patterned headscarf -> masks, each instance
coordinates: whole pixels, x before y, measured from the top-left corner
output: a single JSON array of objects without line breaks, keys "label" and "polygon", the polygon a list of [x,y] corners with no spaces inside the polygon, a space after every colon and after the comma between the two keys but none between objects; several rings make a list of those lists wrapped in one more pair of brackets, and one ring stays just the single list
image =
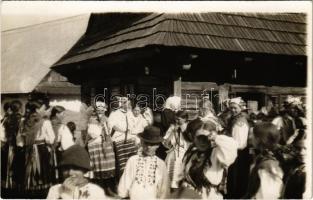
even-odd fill
[{"label": "patterned headscarf", "polygon": [[301,97],[297,97],[290,95],[289,94],[284,102],[285,105],[288,106],[302,106],[303,102],[301,101]]}]

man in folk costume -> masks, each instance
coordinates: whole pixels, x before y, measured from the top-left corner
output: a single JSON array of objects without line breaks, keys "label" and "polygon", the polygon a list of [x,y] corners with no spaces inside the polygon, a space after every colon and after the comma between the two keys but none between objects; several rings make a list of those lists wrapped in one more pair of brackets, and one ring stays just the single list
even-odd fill
[{"label": "man in folk costume", "polygon": [[302,106],[302,102],[300,98],[292,96],[288,96],[284,103],[284,109],[280,116],[276,117],[272,122],[273,124],[277,126],[281,133],[281,139],[280,143],[283,145],[292,143],[299,133],[303,132],[304,128],[303,121],[304,117],[304,110]]},{"label": "man in folk costume", "polygon": [[50,187],[54,179],[53,174],[53,167],[51,162],[51,154],[48,145],[52,145],[54,141],[55,137],[53,129],[50,121],[45,119],[39,114],[44,110],[45,105],[41,104],[36,101],[32,101],[27,103],[26,110],[26,115],[21,132],[21,138],[23,138],[23,144],[25,148],[26,169],[25,174],[25,187],[26,191],[44,191]]},{"label": "man in folk costume", "polygon": [[119,105],[117,110],[113,111],[110,115],[108,119],[108,125],[109,133],[111,134],[114,145],[116,160],[116,177],[119,178],[122,174],[126,164],[128,158],[137,153],[138,149],[133,138],[129,137],[130,128],[129,125],[129,120],[127,116],[128,103],[128,99],[125,97],[119,97],[118,100]]},{"label": "man in folk costume", "polygon": [[238,145],[238,156],[235,162],[229,167],[227,183],[227,198],[241,198],[245,193],[247,189],[248,183],[249,171],[251,159],[250,160],[249,150],[247,146],[249,129],[249,123],[248,125],[247,114],[243,112],[246,110],[246,106],[245,102],[240,98],[242,97],[238,97],[229,100],[229,108],[232,113],[232,117],[231,117],[228,130],[229,130],[229,135],[237,141]]},{"label": "man in folk costume", "polygon": [[106,110],[106,106],[104,102],[96,102],[96,109],[94,113],[90,117],[87,130],[88,137],[89,139],[87,143],[87,147],[90,157],[91,166],[91,170],[89,176],[94,182],[102,186],[106,190],[108,194],[115,191],[115,156],[113,148],[113,144],[108,130],[106,117],[103,115]]},{"label": "man in folk costume", "polygon": [[131,156],[128,160],[124,172],[120,180],[118,187],[118,193],[121,198],[140,199],[163,199],[168,196],[169,186],[168,175],[166,167],[164,161],[159,158],[155,155],[156,150],[158,146],[163,140],[160,134],[160,129],[156,127],[152,126],[148,126],[143,130],[145,131],[137,135],[141,138],[141,144],[142,148],[139,150],[138,155]]},{"label": "man in folk costume", "polygon": [[61,160],[58,167],[62,170],[62,174],[65,179],[62,184],[58,184],[51,187],[48,193],[47,199],[93,199],[97,200],[98,199],[105,200],[106,196],[102,188],[97,185],[90,183],[88,179],[84,176],[86,172],[90,170],[90,161],[88,153],[84,148],[79,145],[73,145],[63,152]]},{"label": "man in folk costume", "polygon": [[163,141],[164,146],[168,148],[169,149],[167,152],[167,156],[165,160],[169,174],[171,183],[171,187],[173,191],[179,187],[178,183],[179,179],[179,173],[183,163],[182,162],[184,156],[190,144],[190,143],[186,141],[183,135],[183,133],[186,129],[187,125],[188,113],[185,111],[178,111],[176,114],[176,123],[172,125],[171,125],[166,134],[164,137],[164,143]]}]

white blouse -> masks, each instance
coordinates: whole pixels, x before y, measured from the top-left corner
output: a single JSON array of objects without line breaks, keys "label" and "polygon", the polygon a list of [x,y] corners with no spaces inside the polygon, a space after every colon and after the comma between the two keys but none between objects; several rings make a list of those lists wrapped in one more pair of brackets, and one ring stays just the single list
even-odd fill
[{"label": "white blouse", "polygon": [[258,175],[260,179],[260,186],[255,196],[256,199],[278,199],[281,195],[283,184],[282,177],[283,179],[283,172],[281,168],[277,165],[277,162],[269,161],[271,166],[270,169],[262,169],[262,168],[258,170]]},{"label": "white blouse", "polygon": [[[183,157],[184,155],[184,153],[188,148],[189,147],[189,143],[185,140],[182,134],[186,129],[187,125],[187,123],[186,123],[181,126],[180,125],[181,131],[180,136],[178,141],[176,141],[178,138],[178,134],[177,130],[178,126],[172,125],[169,128],[164,137],[164,138],[165,141],[169,141],[170,143],[173,147],[173,149],[176,153],[176,155],[179,155],[179,152],[177,151],[183,152],[183,154],[180,156]],[[178,148],[178,142],[179,142],[180,146]]]},{"label": "white blouse", "polygon": [[113,135],[112,138],[113,141],[120,141],[125,139],[125,134],[127,130],[128,126],[126,114],[119,109],[110,113],[108,120],[108,127],[110,135],[113,129],[115,130]]},{"label": "white blouse", "polygon": [[239,120],[240,121],[235,122],[235,123],[232,128],[232,137],[237,141],[238,145],[238,149],[242,150],[243,149],[247,146],[248,138],[249,129],[249,125],[246,123]]},{"label": "white blouse", "polygon": [[58,135],[57,142],[59,142],[61,143],[61,147],[60,147],[62,151],[66,150],[67,149],[71,146],[75,144],[73,136],[69,129],[66,125],[62,124],[59,128],[58,131]]},{"label": "white blouse", "polygon": [[[217,185],[221,183],[223,177],[224,169],[231,165],[235,160],[237,156],[237,151],[238,145],[236,141],[231,137],[230,137],[223,135],[217,135],[215,139],[215,142],[216,146],[212,151],[210,159],[211,159],[211,166],[206,167],[204,170],[204,175],[208,180],[211,184]],[[214,189],[202,187],[202,198],[205,199],[223,199],[223,195]],[[188,170],[191,166],[192,162],[188,162],[184,169],[182,169],[181,176],[182,179],[184,177],[184,173],[188,171]]]},{"label": "white blouse", "polygon": [[36,137],[35,141],[38,141],[43,140],[48,144],[53,144],[54,140],[55,140],[55,136],[54,131],[52,127],[51,121],[49,120],[44,120],[42,125],[39,131],[39,132]]},{"label": "white blouse", "polygon": [[134,113],[129,113],[127,116],[128,118],[130,130],[132,135],[138,135],[136,134],[141,133],[143,132],[145,127],[149,125],[148,119],[147,121],[140,113],[140,115],[136,117],[132,114]]},{"label": "white blouse", "polygon": [[84,186],[79,188],[77,186],[71,195],[62,191],[62,185],[60,184],[55,185],[50,188],[48,194],[47,199],[54,199],[56,200],[61,198],[62,199],[102,199],[100,200],[108,199],[105,194],[102,188],[94,184],[90,183],[89,183]]},{"label": "white blouse", "polygon": [[164,161],[160,159],[156,156],[150,156],[142,157],[144,156],[135,155],[130,158],[127,162],[124,172],[120,180],[118,187],[118,193],[120,197],[124,198],[128,197],[131,199],[149,199],[164,198],[167,196],[169,187],[168,176],[167,170]]}]

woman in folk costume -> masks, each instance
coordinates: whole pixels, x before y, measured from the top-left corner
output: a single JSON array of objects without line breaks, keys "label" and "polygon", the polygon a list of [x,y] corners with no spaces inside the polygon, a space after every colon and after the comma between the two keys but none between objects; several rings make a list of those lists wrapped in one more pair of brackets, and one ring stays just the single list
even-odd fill
[{"label": "woman in folk costume", "polygon": [[140,105],[136,105],[129,114],[128,117],[129,117],[130,129],[130,136],[134,138],[136,142],[137,146],[138,145],[140,144],[140,140],[138,136],[137,136],[138,134],[143,132],[144,128],[149,125],[151,125],[151,120],[150,116],[148,112],[146,114],[142,113],[141,108],[138,106]]},{"label": "woman in folk costume", "polygon": [[16,138],[19,131],[22,118],[22,115],[20,114],[20,110],[22,106],[21,102],[17,100],[13,100],[15,101],[10,102],[9,107],[7,108],[5,117],[1,123],[4,128],[4,136],[5,142],[1,148],[2,150],[1,155],[2,161],[1,163],[3,172],[5,172],[1,174],[2,176],[2,187],[7,189],[11,189],[15,188],[20,185],[19,177],[17,176],[21,166],[17,166],[18,162],[17,158],[20,156],[16,155],[17,151],[18,151],[16,143]]},{"label": "woman in folk costume", "polygon": [[114,186],[115,184],[115,156],[113,148],[113,144],[110,136],[108,130],[106,119],[101,115],[105,112],[106,108],[105,104],[98,102],[100,103],[96,103],[96,112],[91,115],[89,121],[87,131],[89,139],[87,144],[87,148],[90,156],[91,167],[91,171],[89,177],[96,183],[104,188],[109,193],[115,190]]},{"label": "woman in folk costume", "polygon": [[288,96],[284,103],[284,109],[280,116],[277,117],[271,122],[277,126],[281,133],[281,139],[280,143],[283,145],[287,144],[291,144],[298,134],[304,130],[303,125],[304,111],[301,100],[299,97]]},{"label": "woman in folk costume", "polygon": [[51,187],[47,195],[47,199],[86,199],[99,199],[103,200],[107,198],[102,188],[92,183],[84,176],[86,172],[90,170],[90,161],[88,153],[84,148],[79,145],[73,145],[67,149],[63,152],[62,157],[60,161],[59,166],[62,172],[62,176],[66,179],[61,183],[63,184],[58,184]]},{"label": "woman in folk costume", "polygon": [[181,107],[181,97],[176,96],[172,96],[167,98],[165,104],[164,103],[164,108],[161,114],[162,128],[161,132],[162,131],[164,135],[170,126],[171,125],[175,123],[175,114]]},{"label": "woman in folk costume", "polygon": [[181,173],[181,186],[176,195],[176,198],[191,198],[214,199],[223,199],[223,195],[225,192],[227,173],[226,174],[227,167],[235,161],[237,154],[237,142],[231,137],[223,135],[218,135],[217,127],[214,121],[207,120],[203,121],[199,119],[191,121],[187,131],[193,131],[189,134],[194,140],[193,142],[185,154],[183,161],[183,167]]},{"label": "woman in folk costume", "polygon": [[[277,153],[279,140],[280,140],[280,134],[275,125],[268,122],[264,122],[256,125],[253,130],[251,137],[251,141],[252,145],[256,151],[256,156],[253,163],[252,163],[250,176],[249,179],[249,185],[246,196],[243,197],[249,199],[251,198],[264,199],[277,199],[281,197],[283,186],[283,171],[281,167],[280,159]],[[240,179],[238,183],[240,184]]]},{"label": "woman in folk costume", "polygon": [[121,198],[140,199],[163,199],[167,197],[169,189],[168,175],[165,163],[155,155],[156,150],[158,146],[164,139],[161,137],[159,128],[152,126],[147,126],[142,133],[138,134],[141,140],[141,145],[142,147],[138,154],[131,157],[127,162],[126,167],[118,185],[118,193]]},{"label": "woman in folk costume", "polygon": [[125,167],[127,161],[131,156],[136,154],[138,150],[138,149],[133,138],[129,137],[130,128],[129,125],[129,120],[127,116],[128,99],[126,97],[122,97],[118,99],[119,105],[118,109],[114,111],[112,111],[108,119],[108,124],[109,132],[111,135],[112,139],[114,143],[116,162],[116,177],[119,178],[122,174]]},{"label": "woman in folk costume", "polygon": [[54,176],[53,167],[51,161],[51,154],[48,147],[54,143],[55,137],[53,129],[50,121],[43,118],[41,114],[44,109],[45,111],[45,105],[41,104],[36,101],[29,101],[26,106],[26,114],[19,137],[23,139],[23,144],[22,144],[25,148],[25,157],[26,163],[25,170],[25,189],[28,191],[43,191],[49,188],[54,180]]},{"label": "woman in folk costume", "polygon": [[[160,126],[161,130],[161,135],[164,136],[171,125],[176,123],[175,114],[177,111],[181,109],[181,97],[175,96],[171,96],[166,99],[166,102],[165,102],[163,111],[161,113],[161,122]],[[162,159],[165,160],[166,156],[166,146],[165,148],[163,144],[160,144],[160,146],[158,149],[156,154]]]},{"label": "woman in folk costume", "polygon": [[[54,106],[51,111],[50,120],[54,131],[55,137],[53,144],[52,153],[52,163],[53,161],[55,167],[57,167],[61,157],[62,152],[71,146],[75,144],[73,136],[71,132],[68,127],[63,123],[65,112],[65,108],[61,106]],[[56,169],[55,173],[56,181],[62,181],[62,174],[58,171]]]},{"label": "woman in folk costume", "polygon": [[227,198],[241,198],[245,194],[247,190],[249,173],[251,159],[249,153],[249,148],[247,147],[249,128],[249,124],[247,119],[247,115],[242,111],[246,110],[245,103],[240,97],[229,99],[229,108],[232,113],[232,117],[229,124],[230,127],[228,128],[229,134],[232,137],[237,141],[238,145],[238,156],[235,162],[229,167],[227,183]]},{"label": "woman in folk costume", "polygon": [[190,143],[186,141],[182,134],[186,129],[187,125],[188,113],[185,111],[178,111],[176,114],[176,123],[172,125],[171,125],[166,134],[164,137],[164,143],[163,141],[164,146],[168,148],[169,149],[167,152],[167,156],[165,160],[170,177],[171,184],[171,188],[176,189],[178,188],[179,174],[181,170],[182,164],[182,160],[184,156],[186,151],[188,148]]},{"label": "woman in folk costume", "polygon": [[220,131],[223,129],[221,125],[220,124],[218,117],[217,117],[215,112],[213,106],[212,102],[207,98],[203,98],[199,105],[199,115],[198,117],[203,121],[210,121],[215,123],[219,132]]}]

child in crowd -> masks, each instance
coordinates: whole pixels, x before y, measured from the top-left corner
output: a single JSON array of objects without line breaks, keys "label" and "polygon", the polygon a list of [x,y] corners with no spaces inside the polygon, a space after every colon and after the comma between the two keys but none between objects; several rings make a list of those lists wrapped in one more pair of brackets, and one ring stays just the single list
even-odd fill
[{"label": "child in crowd", "polygon": [[123,174],[120,180],[118,188],[118,192],[119,196],[123,198],[138,199],[147,199],[166,198],[168,193],[169,186],[168,181],[168,175],[165,163],[155,155],[156,150],[163,139],[160,134],[159,128],[153,126],[149,126],[141,133],[137,135],[141,138],[141,143],[142,147],[141,150],[138,154],[131,157],[128,160]]},{"label": "child in crowd", "polygon": [[78,145],[73,145],[63,152],[61,163],[60,161],[59,166],[61,169],[65,180],[62,184],[58,184],[51,187],[48,194],[47,199],[106,199],[106,196],[102,188],[94,184],[90,183],[88,179],[84,177],[84,174],[91,169],[90,166],[90,161],[88,153],[84,148]]}]

